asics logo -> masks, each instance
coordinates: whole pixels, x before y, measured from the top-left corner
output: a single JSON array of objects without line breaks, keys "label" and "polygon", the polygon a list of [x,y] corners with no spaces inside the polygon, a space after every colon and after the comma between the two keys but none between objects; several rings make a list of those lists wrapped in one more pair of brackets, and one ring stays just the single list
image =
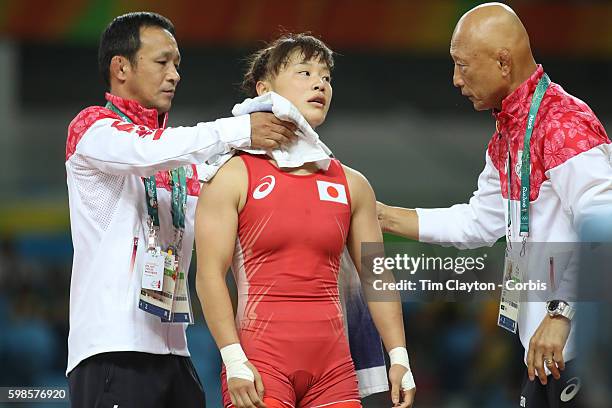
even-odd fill
[{"label": "asics logo", "polygon": [[581,387],[581,382],[578,377],[574,377],[568,380],[566,384],[569,384],[562,391],[560,395],[560,400],[563,402],[568,402],[572,400],[576,396],[579,391]]},{"label": "asics logo", "polygon": [[262,199],[269,195],[275,187],[275,177],[271,175],[267,175],[260,179],[260,184],[255,188],[253,192],[252,197],[257,200]]}]

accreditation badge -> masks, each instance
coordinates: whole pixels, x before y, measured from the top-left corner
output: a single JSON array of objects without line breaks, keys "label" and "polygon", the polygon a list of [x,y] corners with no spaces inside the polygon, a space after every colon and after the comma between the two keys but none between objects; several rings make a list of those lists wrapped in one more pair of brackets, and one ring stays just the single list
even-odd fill
[{"label": "accreditation badge", "polygon": [[164,288],[162,295],[164,304],[163,308],[171,313],[160,316],[163,322],[167,322],[172,321],[172,310],[176,291],[176,287],[178,270],[178,263],[177,258],[170,250],[166,260],[164,275]]},{"label": "accreditation badge", "polygon": [[[525,262],[514,262],[510,251],[505,255],[504,269],[497,325],[513,333],[517,333],[520,304],[521,291],[516,289],[517,284],[522,282],[522,267]],[[515,259],[522,259],[520,257]]]},{"label": "accreditation badge", "polygon": [[144,256],[143,264],[141,285],[142,289],[147,289],[155,291],[161,291],[162,289],[165,255],[158,247],[147,251]]},{"label": "accreditation badge", "polygon": [[194,322],[189,293],[187,278],[186,274],[182,271],[178,273],[178,279],[176,287],[176,294],[174,298],[174,302],[172,312],[172,322],[193,324]]},{"label": "accreditation badge", "polygon": [[140,293],[139,309],[154,315],[160,317],[162,321],[170,321],[172,309],[175,288],[176,276],[176,269],[175,256],[171,253],[160,251],[163,256],[163,266],[162,291],[156,291],[142,287]]}]

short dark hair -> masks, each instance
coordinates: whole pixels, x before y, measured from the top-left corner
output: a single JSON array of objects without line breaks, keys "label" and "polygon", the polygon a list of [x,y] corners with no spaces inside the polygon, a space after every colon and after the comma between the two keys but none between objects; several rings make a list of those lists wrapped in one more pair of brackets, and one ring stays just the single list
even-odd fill
[{"label": "short dark hair", "polygon": [[167,18],[159,14],[151,12],[132,12],[114,18],[101,35],[98,52],[98,64],[100,73],[107,87],[110,87],[110,63],[113,57],[117,55],[126,57],[133,66],[136,62],[135,56],[141,46],[140,35],[140,28],[145,27],[154,26],[159,27],[168,31],[174,36],[175,32],[172,22]]},{"label": "short dark hair", "polygon": [[243,78],[241,86],[242,91],[249,97],[253,97],[257,96],[256,86],[257,82],[266,78],[271,75],[277,75],[279,71],[288,61],[294,50],[299,49],[305,60],[316,58],[325,63],[331,71],[334,66],[334,52],[322,41],[308,33],[303,33],[295,34],[289,33],[283,35],[279,38],[253,54],[248,59],[248,68]]}]

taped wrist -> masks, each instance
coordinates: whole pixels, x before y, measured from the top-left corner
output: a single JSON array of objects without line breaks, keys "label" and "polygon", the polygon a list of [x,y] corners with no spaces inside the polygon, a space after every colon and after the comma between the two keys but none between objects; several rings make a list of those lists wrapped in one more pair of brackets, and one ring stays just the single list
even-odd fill
[{"label": "taped wrist", "polygon": [[236,343],[223,347],[220,351],[222,359],[226,369],[226,379],[237,378],[254,381],[254,375],[251,369],[245,364],[248,360],[240,344]]},{"label": "taped wrist", "polygon": [[396,364],[403,366],[408,370],[404,375],[401,382],[401,386],[403,390],[408,390],[416,387],[414,380],[411,370],[407,350],[405,347],[396,347],[389,352],[390,363],[391,365]]}]

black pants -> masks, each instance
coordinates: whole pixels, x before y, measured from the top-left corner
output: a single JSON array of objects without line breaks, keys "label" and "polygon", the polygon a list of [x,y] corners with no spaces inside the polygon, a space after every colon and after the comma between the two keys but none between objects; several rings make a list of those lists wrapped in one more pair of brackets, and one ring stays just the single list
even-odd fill
[{"label": "black pants", "polygon": [[81,362],[69,375],[69,381],[71,408],[173,408],[177,407],[198,408],[205,408],[205,396],[200,380],[190,358],[173,355],[160,355],[136,352],[114,352],[95,355]]},{"label": "black pants", "polygon": [[582,400],[580,389],[583,384],[580,378],[576,375],[576,371],[574,361],[566,363],[565,370],[560,372],[561,376],[559,380],[555,380],[551,374],[547,379],[547,385],[542,385],[536,375],[534,382],[530,381],[526,371],[523,383],[519,407],[526,408],[575,408],[584,407]]}]

